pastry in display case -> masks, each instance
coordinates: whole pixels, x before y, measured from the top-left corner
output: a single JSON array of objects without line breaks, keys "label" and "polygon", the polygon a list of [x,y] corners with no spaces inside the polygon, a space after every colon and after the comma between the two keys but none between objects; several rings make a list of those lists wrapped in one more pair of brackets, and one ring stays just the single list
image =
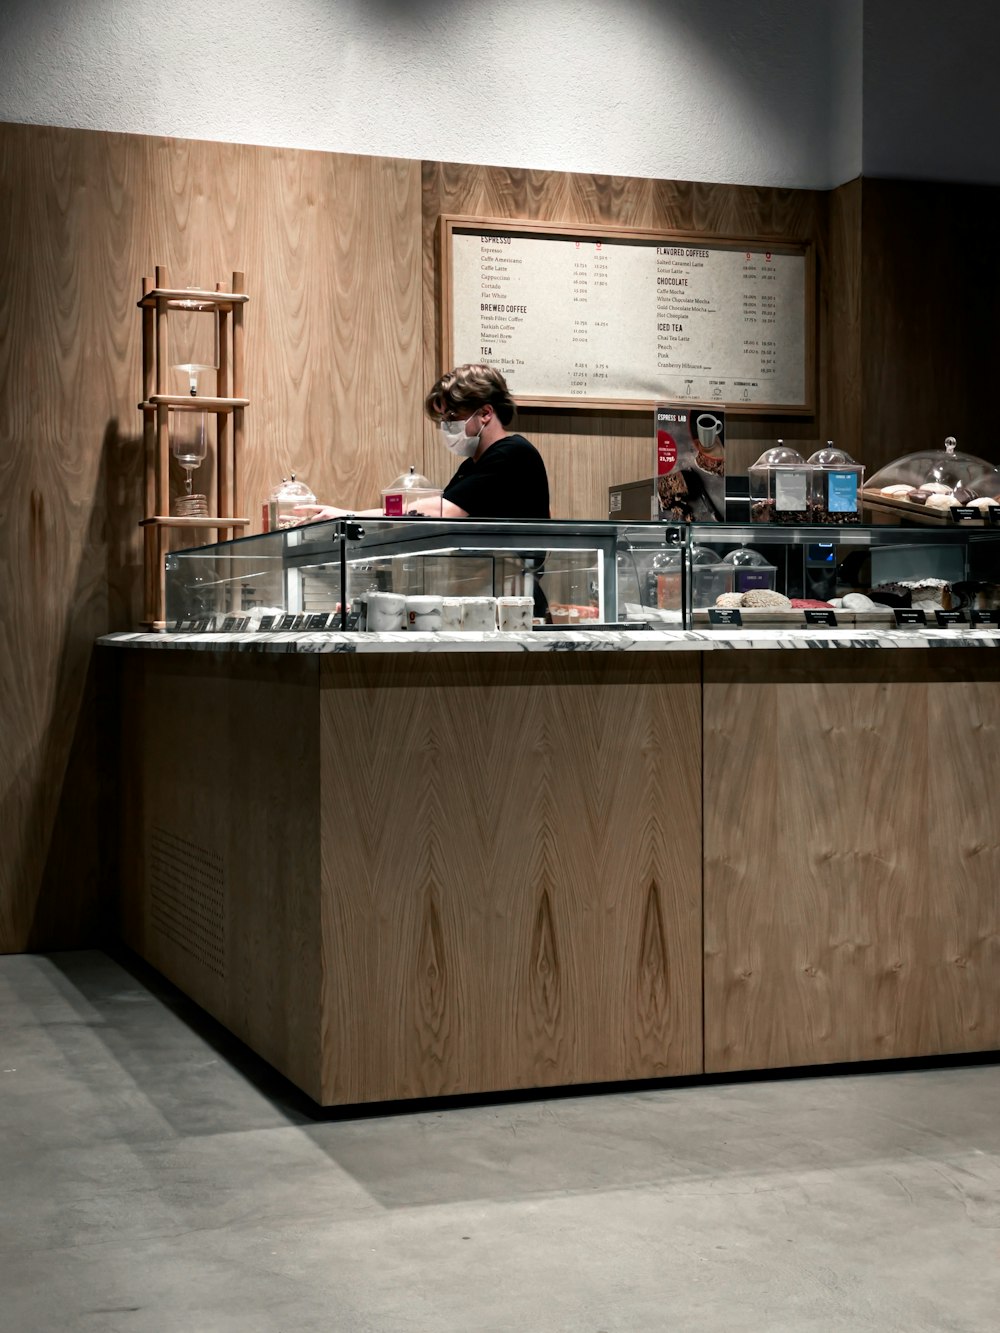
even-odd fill
[{"label": "pastry in display case", "polygon": [[881,469],[868,480],[862,493],[866,507],[899,520],[936,524],[958,521],[980,525],[1000,520],[1000,470],[985,459],[959,451],[955,437],[947,437],[943,449],[927,449],[898,458]]}]

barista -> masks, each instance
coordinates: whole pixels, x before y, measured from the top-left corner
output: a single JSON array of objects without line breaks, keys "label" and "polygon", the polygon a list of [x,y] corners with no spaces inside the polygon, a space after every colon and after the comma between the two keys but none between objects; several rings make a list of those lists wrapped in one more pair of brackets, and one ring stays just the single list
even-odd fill
[{"label": "barista", "polygon": [[[462,462],[443,491],[443,500],[428,499],[415,503],[409,512],[449,518],[546,519],[550,517],[548,480],[542,456],[526,438],[509,430],[516,408],[502,373],[486,365],[463,365],[440,377],[428,394],[424,405],[428,417],[439,424],[443,445]],[[297,507],[305,522],[353,514],[381,515],[381,509],[350,511],[323,504]]]}]

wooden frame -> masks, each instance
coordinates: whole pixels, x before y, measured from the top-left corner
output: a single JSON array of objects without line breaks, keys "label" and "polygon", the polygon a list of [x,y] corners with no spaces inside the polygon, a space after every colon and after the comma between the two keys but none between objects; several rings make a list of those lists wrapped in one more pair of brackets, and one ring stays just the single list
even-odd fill
[{"label": "wooden frame", "polygon": [[[244,273],[233,272],[230,292],[217,282],[215,290],[170,288],[165,267],[157,265],[154,279],[144,278],[139,306],[142,313],[143,379],[142,402],[145,473],[145,516],[140,522],[144,535],[144,629],[165,630],[165,561],[171,529],[215,530],[219,542],[249,526],[249,518],[237,517],[243,505],[242,485],[243,413],[249,402],[243,395],[243,309],[249,297],[239,290],[244,284]],[[215,416],[216,515],[189,519],[169,515],[170,415],[192,410]],[[194,398],[166,392],[168,364],[167,317],[170,310],[193,309],[219,312],[219,365],[217,375],[218,396]]]},{"label": "wooden frame", "polygon": [[[767,249],[773,253],[802,256],[804,263],[804,335],[803,359],[805,403],[780,403],[719,400],[714,403],[734,415],[777,414],[791,416],[814,416],[817,402],[816,367],[816,273],[814,244],[789,238],[719,236],[712,234],[574,223],[568,224],[521,219],[488,218],[457,215],[440,215],[439,224],[440,293],[438,343],[440,374],[453,366],[453,238],[456,232],[544,239],[600,239],[645,245],[667,243],[713,250]],[[675,395],[666,394],[647,399],[611,397],[516,394],[521,407],[608,411],[649,410],[666,397],[679,401]],[[690,398],[692,404],[702,402],[701,396]]]}]

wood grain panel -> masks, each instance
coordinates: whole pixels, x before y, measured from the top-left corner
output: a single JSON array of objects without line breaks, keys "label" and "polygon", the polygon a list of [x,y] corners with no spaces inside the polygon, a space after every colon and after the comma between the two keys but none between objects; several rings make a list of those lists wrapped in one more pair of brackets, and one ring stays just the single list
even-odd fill
[{"label": "wood grain panel", "polygon": [[829,280],[822,288],[821,301],[825,301],[819,312],[821,349],[829,395],[827,417],[831,437],[854,458],[863,461],[871,468],[868,437],[863,429],[862,412],[863,361],[861,344],[862,304],[861,223],[862,181],[858,179],[834,189],[829,196]]},{"label": "wood grain panel", "polygon": [[[247,312],[247,498],[252,514],[276,481],[295,467],[321,497],[367,503],[409,462],[422,428],[420,171],[413,162],[0,124],[0,486],[6,502],[0,532],[0,643],[9,667],[0,697],[0,774],[5,855],[0,862],[0,951],[67,946],[93,939],[102,911],[95,799],[98,737],[93,683],[88,674],[93,641],[101,632],[133,627],[141,612],[141,546],[137,523],[142,507],[140,316],[135,307],[142,276],[160,262],[178,284],[210,283],[243,268],[252,299]],[[213,473],[207,464],[197,478],[210,487]]]},{"label": "wood grain panel", "polygon": [[[761,416],[733,420],[727,434],[731,470],[742,471],[777,437],[812,443],[830,437],[835,420],[832,407],[833,392],[824,360],[829,334],[825,321],[831,290],[827,195],[817,192],[582,175],[444,163],[423,163],[424,377],[428,386],[440,374],[436,229],[441,214],[514,218],[567,224],[588,223],[703,232],[720,236],[753,235],[783,237],[815,242],[820,285],[817,306],[819,374],[817,418],[792,419]],[[608,487],[617,482],[650,475],[652,427],[649,412],[574,414],[557,412],[523,414],[517,425],[539,448],[549,468],[554,516],[573,518],[606,517]],[[449,459],[429,423],[424,424],[424,473],[443,485],[450,475]]]},{"label": "wood grain panel", "polygon": [[999,187],[866,179],[863,183],[861,228],[862,282],[861,353],[865,370],[862,399],[865,440],[863,456],[871,469],[918,449],[940,448],[946,435],[956,435],[961,448],[1000,464],[1000,443],[982,404],[1000,355],[1000,334],[995,313],[1000,302],[1000,256],[983,221],[994,215],[1000,195]]},{"label": "wood grain panel", "polygon": [[700,756],[699,663],[696,658],[622,659],[560,655],[555,658],[322,658],[323,700],[324,1100],[342,1102],[691,1073],[700,1069]]},{"label": "wood grain panel", "polygon": [[1000,1013],[995,1002],[1000,986],[1000,835],[992,805],[983,797],[1000,775],[995,741],[1000,723],[1000,665],[971,653],[915,651],[824,654],[710,655],[705,662],[705,1068],[713,1071],[924,1055],[994,1048],[1000,1043]]},{"label": "wood grain panel", "polygon": [[[176,654],[151,651],[122,653],[123,741],[122,871],[125,886],[121,924],[125,942],[301,1088],[318,1100],[320,1017],[318,671],[315,659],[289,657],[242,659],[236,655]],[[217,903],[222,919],[212,918]]]}]

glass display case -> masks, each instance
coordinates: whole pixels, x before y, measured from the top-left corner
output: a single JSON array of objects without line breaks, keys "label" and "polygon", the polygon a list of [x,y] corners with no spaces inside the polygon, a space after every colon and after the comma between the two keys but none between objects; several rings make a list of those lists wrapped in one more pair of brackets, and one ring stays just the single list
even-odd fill
[{"label": "glass display case", "polygon": [[657,524],[628,526],[607,522],[536,521],[502,522],[405,518],[337,519],[169,554],[166,564],[167,623],[170,629],[297,630],[438,628],[475,629],[530,627],[532,622],[560,626],[607,625],[619,621],[620,602],[627,599],[637,619],[647,619],[642,610],[653,609],[655,620],[681,624],[683,607],[680,578],[660,608],[649,598],[653,559],[667,547],[680,549],[680,531]]},{"label": "glass display case", "polygon": [[961,613],[963,620],[1000,619],[1000,528],[908,528],[862,525],[675,524],[552,521],[518,522],[413,518],[332,520],[169,554],[166,572],[167,620],[171,630],[479,630],[554,627],[596,628],[611,625],[690,628],[711,624],[714,609],[741,609],[743,620],[805,625],[805,611],[832,607],[839,623],[894,623],[896,610],[913,609]]},{"label": "glass display case", "polygon": [[[937,625],[936,611],[946,613],[945,624],[1000,623],[1000,528],[909,528],[854,524],[843,526],[692,525],[687,540],[734,567],[738,578],[731,591],[713,604],[720,609],[741,609],[743,624],[767,622],[792,626],[807,624],[806,611],[833,610],[837,624],[896,625],[896,610],[923,610],[927,623]],[[685,623],[693,627],[709,623],[712,604],[698,597],[697,568],[690,568],[690,610]],[[741,588],[739,571],[764,574],[764,578]]]}]

